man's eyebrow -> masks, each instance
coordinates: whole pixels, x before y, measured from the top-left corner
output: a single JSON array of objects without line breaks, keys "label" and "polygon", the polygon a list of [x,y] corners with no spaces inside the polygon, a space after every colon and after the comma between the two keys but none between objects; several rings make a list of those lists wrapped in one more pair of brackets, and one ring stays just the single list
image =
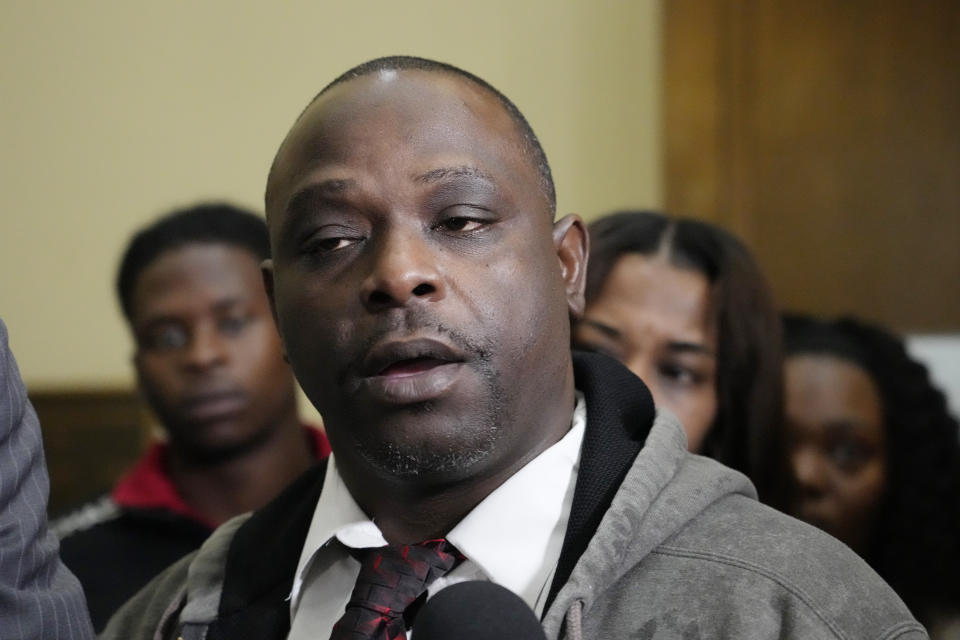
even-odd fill
[{"label": "man's eyebrow", "polygon": [[149,330],[157,326],[180,323],[182,320],[178,315],[162,312],[136,319],[134,326],[135,331]]},{"label": "man's eyebrow", "polygon": [[306,185],[294,193],[289,200],[286,208],[287,214],[295,214],[303,212],[313,202],[324,198],[342,194],[352,189],[357,185],[354,179],[328,179],[317,183]]},{"label": "man's eyebrow", "polygon": [[[182,323],[185,315],[162,310],[147,315],[136,322],[137,328],[147,329],[160,325]],[[241,294],[239,295],[232,295],[214,301],[208,308],[208,310],[217,313],[221,313],[243,305],[247,303],[250,297]]]},{"label": "man's eyebrow", "polygon": [[415,176],[414,180],[420,183],[429,184],[452,178],[459,178],[463,177],[474,178],[478,178],[493,185],[494,181],[490,175],[476,167],[468,165],[460,165],[462,166],[445,167],[437,168]]},{"label": "man's eyebrow", "polygon": [[243,306],[248,300],[246,296],[238,295],[221,299],[214,302],[211,308],[214,312],[220,312],[227,311],[239,306]]},{"label": "man's eyebrow", "polygon": [[619,339],[622,335],[621,331],[603,323],[586,318],[580,320],[581,324],[587,325],[599,331],[608,337],[614,339]]}]

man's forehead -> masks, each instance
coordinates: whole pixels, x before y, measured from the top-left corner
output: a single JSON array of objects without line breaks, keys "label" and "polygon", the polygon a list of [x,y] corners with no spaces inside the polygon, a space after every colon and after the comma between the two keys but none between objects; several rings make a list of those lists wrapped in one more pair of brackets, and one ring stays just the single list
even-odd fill
[{"label": "man's forehead", "polygon": [[212,282],[243,282],[259,274],[260,258],[245,248],[228,244],[201,242],[192,242],[162,252],[146,265],[135,281],[133,291],[134,295],[142,295],[149,292],[198,288]]},{"label": "man's forehead", "polygon": [[222,310],[242,302],[255,299],[258,294],[264,293],[259,270],[259,257],[244,248],[223,244],[198,242],[165,252],[146,267],[136,282],[132,294],[132,315],[135,324],[160,316],[174,316],[185,309]]},{"label": "man's forehead", "polygon": [[406,105],[432,104],[436,107],[458,105],[496,121],[500,117],[509,120],[509,115],[493,93],[468,79],[444,71],[413,69],[374,72],[344,81],[330,87],[314,99],[291,130],[291,134],[298,132],[298,125],[322,123],[325,119],[348,116],[359,105],[388,109],[392,107],[400,110]]},{"label": "man's forehead", "polygon": [[[335,143],[354,152],[362,151],[366,142],[376,139],[375,129],[395,127],[417,129],[408,136],[436,134],[439,139],[444,133],[468,136],[468,130],[489,135],[475,135],[479,142],[489,142],[491,138],[513,138],[510,148],[519,149],[523,143],[510,116],[492,93],[468,80],[449,73],[419,70],[391,70],[371,73],[333,86],[314,100],[293,126],[278,152],[268,181],[267,198],[268,212],[283,203],[272,201],[275,197],[288,194],[297,177],[320,153],[329,151],[326,145]],[[387,154],[400,150],[386,149]]]}]

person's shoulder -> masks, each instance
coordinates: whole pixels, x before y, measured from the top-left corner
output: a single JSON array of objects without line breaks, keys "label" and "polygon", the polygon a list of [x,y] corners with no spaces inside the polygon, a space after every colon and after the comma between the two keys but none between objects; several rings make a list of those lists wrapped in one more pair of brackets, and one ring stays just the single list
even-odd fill
[{"label": "person's shoulder", "polygon": [[184,614],[198,622],[208,624],[216,619],[227,556],[236,532],[252,515],[248,513],[232,518],[214,531],[198,550],[183,557],[151,580],[112,616],[99,640],[151,637],[167,637],[167,632],[182,623]]},{"label": "person's shoulder", "polygon": [[781,513],[746,496],[731,494],[716,502],[699,514],[674,536],[657,547],[653,553],[677,562],[698,565],[698,580],[713,581],[728,594],[745,594],[776,604],[786,615],[807,619],[830,630],[838,637],[911,637],[911,632],[926,635],[898,596],[864,561],[845,545],[818,529]]},{"label": "person's shoulder", "polygon": [[49,484],[44,457],[40,423],[30,402],[15,359],[10,350],[6,328],[0,318],[0,506],[3,522],[3,532],[0,536],[0,637],[36,637],[87,638],[93,635],[80,584],[59,560],[57,538],[50,532],[46,515]]},{"label": "person's shoulder", "polygon": [[113,499],[108,494],[84,504],[50,521],[50,529],[61,541],[61,545],[65,540],[85,532],[94,531],[103,525],[116,519],[121,515],[121,509]]},{"label": "person's shoulder", "polygon": [[132,638],[154,638],[167,637],[165,631],[177,617],[186,599],[188,573],[195,558],[196,553],[184,557],[157,576],[125,603],[109,620],[105,628],[98,637],[99,640],[126,640]]},{"label": "person's shoulder", "polygon": [[713,503],[696,516],[673,538],[664,544],[664,548],[684,549],[720,558],[734,557],[764,565],[779,567],[788,566],[806,554],[823,559],[826,565],[833,566],[843,565],[847,569],[871,571],[864,561],[842,543],[818,529],[778,511],[747,496],[730,494]]},{"label": "person's shoulder", "polygon": [[144,509],[123,507],[108,495],[86,504],[51,522],[51,529],[60,540],[64,555],[72,555],[76,552],[84,554],[110,555],[129,548],[135,551],[138,547],[143,554],[149,557],[151,550],[181,550],[174,559],[186,552],[197,548],[207,538],[211,531],[208,527],[186,516],[164,509]]}]

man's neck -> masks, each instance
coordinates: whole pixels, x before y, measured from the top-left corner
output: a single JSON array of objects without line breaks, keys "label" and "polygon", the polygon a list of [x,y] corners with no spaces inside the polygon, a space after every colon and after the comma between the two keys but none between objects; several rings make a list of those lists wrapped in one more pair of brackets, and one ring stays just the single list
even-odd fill
[{"label": "man's neck", "polygon": [[410,543],[445,537],[457,524],[485,498],[513,474],[509,473],[499,477],[486,479],[482,482],[465,483],[426,495],[414,495],[400,491],[381,492],[381,499],[374,502],[369,509],[364,508],[379,527],[385,539],[391,544]]},{"label": "man's neck", "polygon": [[173,444],[170,450],[169,471],[178,492],[189,505],[217,525],[234,516],[262,507],[313,463],[312,444],[307,438],[297,416],[293,415],[274,428],[266,439],[250,449],[215,462],[197,460],[185,455]]}]

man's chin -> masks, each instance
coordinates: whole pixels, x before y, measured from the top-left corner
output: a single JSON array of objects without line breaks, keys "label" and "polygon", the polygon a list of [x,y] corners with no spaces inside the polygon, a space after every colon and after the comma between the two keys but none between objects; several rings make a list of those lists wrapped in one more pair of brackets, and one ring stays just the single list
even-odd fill
[{"label": "man's chin", "polygon": [[361,459],[363,464],[380,475],[397,479],[432,481],[454,481],[472,476],[495,451],[501,428],[499,421],[483,419],[470,424],[430,404],[412,406],[401,416],[395,416],[387,422],[367,426],[362,432],[355,431],[351,449]]},{"label": "man's chin", "polygon": [[369,398],[352,397],[341,405],[335,416],[331,415],[327,425],[333,443],[342,439],[348,450],[337,456],[340,464],[349,464],[348,457],[381,477],[422,482],[453,482],[475,476],[485,466],[484,461],[496,454],[501,432],[507,422],[505,395],[493,375],[470,376],[467,367],[458,366],[449,370],[456,372],[455,383],[436,397],[421,401],[398,404],[371,402]]},{"label": "man's chin", "polygon": [[171,436],[172,444],[180,452],[195,463],[210,465],[222,463],[243,456],[259,447],[265,439],[262,434],[250,435],[243,437],[232,430],[225,433],[212,429],[193,433],[186,437],[175,438]]},{"label": "man's chin", "polygon": [[411,447],[381,443],[376,449],[361,448],[357,450],[365,462],[387,476],[400,480],[432,482],[453,482],[470,477],[481,464],[492,453],[492,446],[486,446],[455,450],[435,450],[431,448]]}]

